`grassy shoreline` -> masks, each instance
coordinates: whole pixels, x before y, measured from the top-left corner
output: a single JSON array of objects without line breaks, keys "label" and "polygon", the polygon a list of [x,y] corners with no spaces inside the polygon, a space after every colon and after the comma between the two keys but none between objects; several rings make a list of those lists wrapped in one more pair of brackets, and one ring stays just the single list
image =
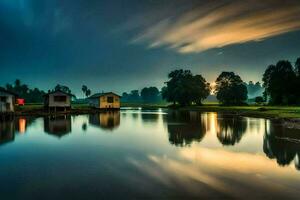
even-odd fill
[{"label": "grassy shoreline", "polygon": [[[123,108],[127,107],[128,108],[135,108],[139,107],[145,109],[156,109],[161,108],[181,110],[190,111],[215,112],[219,112],[237,115],[253,117],[258,117],[274,119],[300,119],[300,106],[296,107],[297,106],[259,106],[255,105],[243,106],[223,106],[215,104],[205,104],[201,106],[190,106],[175,108],[168,108],[168,105],[163,103],[155,104],[147,104],[127,103],[123,103],[122,106]],[[16,115],[49,115],[49,113],[43,110],[43,104],[29,104],[21,107],[18,107],[16,111]],[[100,110],[94,109],[85,104],[73,104],[71,110],[66,112],[62,112],[60,113],[77,114],[85,114],[103,112]]]}]

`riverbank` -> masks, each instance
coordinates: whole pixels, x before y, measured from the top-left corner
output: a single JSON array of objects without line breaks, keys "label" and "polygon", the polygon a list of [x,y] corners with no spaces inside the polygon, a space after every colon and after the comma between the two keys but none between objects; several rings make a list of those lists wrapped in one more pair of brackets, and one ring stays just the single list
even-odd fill
[{"label": "riverbank", "polygon": [[[121,107],[132,108],[155,109],[161,108],[181,110],[190,111],[213,112],[218,112],[236,115],[252,117],[256,117],[272,119],[284,119],[294,121],[300,121],[300,107],[280,106],[258,106],[254,105],[248,106],[223,106],[215,104],[205,104],[201,106],[192,106],[173,108],[168,108],[168,104],[144,104],[128,103],[124,103]],[[39,104],[28,104],[28,105],[17,107],[15,115],[31,115],[40,116],[49,115],[49,112],[43,109],[43,105]],[[71,111],[61,112],[59,113],[72,114],[85,114],[96,113],[103,112],[100,110],[94,109],[85,104],[73,104]]]}]

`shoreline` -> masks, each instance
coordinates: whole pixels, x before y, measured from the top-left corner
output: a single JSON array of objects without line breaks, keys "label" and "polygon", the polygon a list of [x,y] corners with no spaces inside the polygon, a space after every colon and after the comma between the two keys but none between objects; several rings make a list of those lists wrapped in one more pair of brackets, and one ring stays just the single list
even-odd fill
[{"label": "shoreline", "polygon": [[[238,116],[260,118],[268,119],[279,122],[283,124],[287,124],[288,127],[297,127],[297,129],[300,129],[300,107],[269,106],[226,106],[214,105],[190,106],[173,108],[162,105],[148,105],[138,104],[134,106],[124,104],[126,105],[122,105],[121,110],[125,108],[132,109],[136,108],[154,110],[162,108],[162,109],[184,111],[214,112],[226,114],[234,116]],[[39,105],[26,105],[26,106],[18,108],[14,114],[14,116],[20,117],[23,116],[30,116],[37,117],[59,115],[69,115],[94,114],[101,113],[109,111],[117,111],[115,110],[105,110],[92,108],[85,105],[74,105],[71,110],[58,112],[49,112],[45,110]]]}]

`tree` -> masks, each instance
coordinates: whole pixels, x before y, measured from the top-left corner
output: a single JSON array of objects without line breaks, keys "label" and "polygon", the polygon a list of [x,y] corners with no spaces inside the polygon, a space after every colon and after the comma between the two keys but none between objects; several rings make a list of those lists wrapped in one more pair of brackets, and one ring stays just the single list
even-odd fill
[{"label": "tree", "polygon": [[270,65],[266,70],[263,76],[263,85],[265,88],[265,93],[270,99],[270,103],[273,104],[292,104],[296,103],[297,99],[297,86],[296,89],[297,83],[297,77],[295,71],[293,67],[289,61],[280,61],[275,65]]},{"label": "tree", "polygon": [[129,101],[132,102],[139,102],[140,101],[140,97],[139,90],[132,90],[129,95]]},{"label": "tree", "polygon": [[295,68],[298,78],[300,77],[300,57],[296,60],[295,64]]},{"label": "tree", "polygon": [[247,89],[244,83],[240,77],[233,72],[222,72],[216,80],[216,89],[215,89],[217,96],[217,98],[222,104],[235,105],[243,104],[247,99]]},{"label": "tree", "polygon": [[15,87],[20,87],[21,85],[21,81],[18,79],[16,79],[15,82]]},{"label": "tree", "polygon": [[158,101],[159,95],[159,90],[155,87],[146,87],[141,90],[141,98],[142,98],[144,102],[154,102]]},{"label": "tree", "polygon": [[193,103],[200,105],[202,101],[203,100],[209,95],[210,91],[210,85],[206,81],[201,75],[193,75],[190,70],[184,70],[180,69],[182,70],[175,70],[170,73],[169,73],[168,77],[169,79],[166,83],[166,87],[162,88],[162,96],[165,100],[169,102],[173,102],[173,104],[178,103],[183,106],[185,105],[189,105]]},{"label": "tree", "polygon": [[82,90],[83,94],[87,97],[91,95],[91,90],[89,89],[88,88],[86,85],[82,85]]},{"label": "tree", "polygon": [[260,104],[264,102],[264,98],[261,96],[259,96],[255,98],[255,103]]},{"label": "tree", "polygon": [[19,79],[17,79],[16,81],[15,79],[14,85],[8,83],[7,85],[6,83],[6,89],[17,94],[19,98],[24,98],[26,103],[38,103],[43,102],[43,96],[45,93],[44,91],[37,89],[39,88],[30,89],[28,85],[24,84],[23,85]]},{"label": "tree", "polygon": [[82,85],[82,91],[84,95],[85,96],[86,96],[86,92],[88,89],[86,85]]},{"label": "tree", "polygon": [[66,93],[71,95],[73,97],[71,98],[75,98],[77,97],[73,94],[72,93],[72,92],[68,86],[64,86],[64,85],[57,84],[54,89],[54,91],[58,91],[59,90]]},{"label": "tree", "polygon": [[87,97],[91,95],[91,90],[89,89],[87,89],[86,94]]}]

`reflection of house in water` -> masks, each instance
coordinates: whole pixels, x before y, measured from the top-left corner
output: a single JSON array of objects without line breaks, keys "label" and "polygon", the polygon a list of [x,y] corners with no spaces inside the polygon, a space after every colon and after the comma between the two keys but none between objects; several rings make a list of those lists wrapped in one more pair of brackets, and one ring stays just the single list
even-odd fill
[{"label": "reflection of house in water", "polygon": [[92,125],[100,127],[104,129],[107,129],[112,130],[116,128],[120,125],[120,112],[118,111],[112,111],[108,112],[102,112],[97,114],[89,115],[89,123]]},{"label": "reflection of house in water", "polygon": [[52,116],[44,117],[44,131],[49,134],[59,137],[59,138],[71,132],[71,116],[69,115],[63,115],[59,116]]},{"label": "reflection of house in water", "polygon": [[0,145],[3,144],[14,141],[15,135],[15,125],[13,120],[10,120],[6,121],[0,121]]},{"label": "reflection of house in water", "polygon": [[169,135],[169,142],[177,146],[185,146],[189,145],[194,141],[200,142],[203,138],[206,132],[205,125],[204,121],[202,120],[201,113],[197,112],[184,112],[174,111],[169,113],[168,112],[167,120],[167,124]]},{"label": "reflection of house in water", "polygon": [[294,159],[296,169],[300,169],[299,161],[300,151],[300,143],[299,130],[295,129],[284,128],[283,126],[276,124],[270,123],[266,131],[264,138],[263,149],[266,155],[271,159],[276,159],[277,163],[281,166],[284,166],[289,165]]},{"label": "reflection of house in water", "polygon": [[247,122],[245,118],[232,116],[228,116],[220,114],[218,115],[217,124],[218,124],[217,131],[217,136],[220,142],[224,145],[234,145],[237,143],[239,143],[242,137],[245,133],[247,128]]}]

